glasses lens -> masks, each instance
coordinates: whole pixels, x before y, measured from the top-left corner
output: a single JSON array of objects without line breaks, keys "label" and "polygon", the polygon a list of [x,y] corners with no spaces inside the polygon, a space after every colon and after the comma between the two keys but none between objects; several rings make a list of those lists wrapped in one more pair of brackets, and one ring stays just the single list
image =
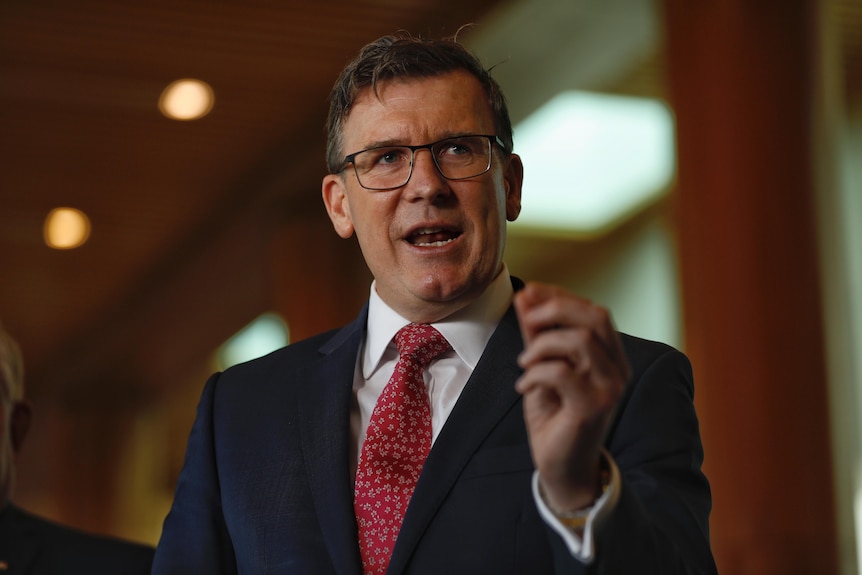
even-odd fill
[{"label": "glasses lens", "polygon": [[481,175],[489,169],[491,158],[491,145],[489,137],[479,136],[467,136],[444,140],[434,145],[433,150],[435,161],[442,175],[448,179],[464,179]]},{"label": "glasses lens", "polygon": [[405,147],[382,147],[363,151],[355,155],[353,162],[361,186],[373,189],[385,189],[399,187],[406,183],[410,174],[412,153],[410,149]]}]

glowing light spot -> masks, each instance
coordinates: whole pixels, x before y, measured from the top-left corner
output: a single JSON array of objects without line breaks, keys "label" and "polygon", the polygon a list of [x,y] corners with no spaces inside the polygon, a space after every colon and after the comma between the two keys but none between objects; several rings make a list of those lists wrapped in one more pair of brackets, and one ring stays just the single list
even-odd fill
[{"label": "glowing light spot", "polygon": [[46,244],[50,247],[57,249],[72,249],[83,245],[90,236],[90,223],[88,217],[79,210],[67,207],[59,207],[51,211],[45,220],[44,237]]},{"label": "glowing light spot", "polygon": [[159,101],[159,108],[164,115],[170,118],[183,121],[198,119],[209,113],[214,103],[214,95],[210,86],[205,82],[194,79],[182,79],[173,82],[163,91]]},{"label": "glowing light spot", "polygon": [[217,354],[218,358],[219,369],[225,369],[233,365],[259,357],[286,345],[289,343],[289,329],[284,320],[277,313],[265,313],[243,328],[222,345]]}]

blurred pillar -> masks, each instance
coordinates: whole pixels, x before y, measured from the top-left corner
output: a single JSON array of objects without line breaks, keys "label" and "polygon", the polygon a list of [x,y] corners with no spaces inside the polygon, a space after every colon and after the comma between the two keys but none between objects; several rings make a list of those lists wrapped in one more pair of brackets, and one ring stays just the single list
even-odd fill
[{"label": "blurred pillar", "polygon": [[120,472],[121,465],[132,455],[128,452],[139,416],[150,405],[149,392],[136,382],[125,380],[110,380],[76,388],[75,395],[54,400],[33,401],[33,435],[26,440],[22,451],[21,468],[14,500],[25,509],[67,525],[95,533],[119,536],[134,540],[144,540],[134,521],[117,513],[117,509],[127,500],[142,495],[127,483]]},{"label": "blurred pillar", "polygon": [[705,467],[713,486],[712,542],[721,574],[837,574],[833,488],[814,209],[814,161],[811,147],[816,68],[814,0],[756,1],[746,0],[664,1],[670,97],[677,117],[679,165],[676,200],[683,295],[685,344],[695,366],[696,395],[706,453]]},{"label": "blurred pillar", "polygon": [[333,328],[338,327],[354,319],[367,299],[371,280],[355,238],[344,240],[337,235],[326,215],[321,203],[317,215],[299,218],[282,227],[274,241],[272,273],[273,298],[276,310],[285,318],[289,326],[291,343]]}]

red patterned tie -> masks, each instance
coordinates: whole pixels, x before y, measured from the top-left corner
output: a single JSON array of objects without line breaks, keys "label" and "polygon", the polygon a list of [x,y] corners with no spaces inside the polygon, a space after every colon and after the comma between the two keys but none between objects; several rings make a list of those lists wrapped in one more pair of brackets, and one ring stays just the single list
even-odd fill
[{"label": "red patterned tie", "polygon": [[431,445],[432,435],[430,406],[423,379],[423,366],[452,347],[437,330],[429,325],[408,324],[395,335],[399,358],[391,377],[378,400],[372,413],[357,467],[354,506],[358,527],[360,549],[365,575],[380,575],[386,572],[405,512]]}]

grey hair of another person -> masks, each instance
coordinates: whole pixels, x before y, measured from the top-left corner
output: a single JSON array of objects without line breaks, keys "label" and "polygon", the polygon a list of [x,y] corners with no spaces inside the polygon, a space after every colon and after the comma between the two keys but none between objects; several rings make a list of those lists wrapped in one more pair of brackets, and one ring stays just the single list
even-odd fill
[{"label": "grey hair of another person", "polygon": [[13,404],[24,400],[24,388],[23,384],[24,372],[22,355],[18,344],[0,323],[0,403],[7,412]]},{"label": "grey hair of another person", "polygon": [[29,406],[24,402],[23,361],[20,349],[17,343],[0,323],[0,425],[0,476],[0,510],[6,505],[14,489],[15,479],[15,459],[28,429],[30,416]]}]

